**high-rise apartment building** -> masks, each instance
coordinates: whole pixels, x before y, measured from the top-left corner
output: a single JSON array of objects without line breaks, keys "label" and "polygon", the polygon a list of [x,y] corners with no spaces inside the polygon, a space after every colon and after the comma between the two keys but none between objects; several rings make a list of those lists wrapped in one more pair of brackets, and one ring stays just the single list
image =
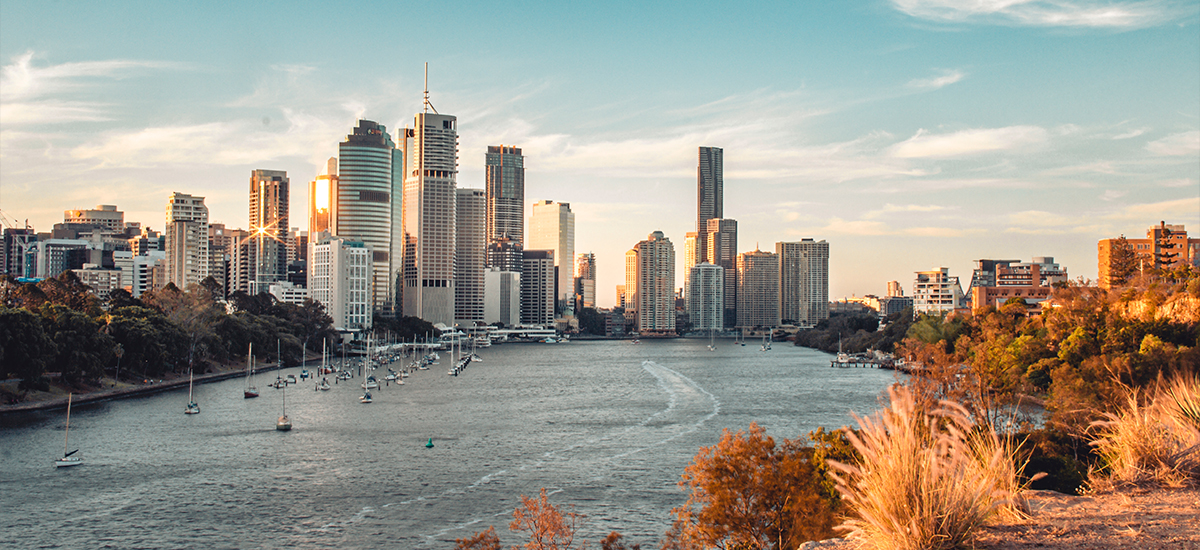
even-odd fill
[{"label": "high-rise apartment building", "polygon": [[403,310],[405,315],[417,316],[431,323],[451,325],[454,321],[456,230],[456,183],[458,148],[457,121],[455,116],[424,112],[415,115],[414,128],[403,130],[404,149],[403,254]]},{"label": "high-rise apartment building", "polygon": [[310,244],[307,283],[309,298],[324,305],[336,328],[349,331],[370,330],[373,322],[374,297],[371,289],[374,270],[372,264],[374,255],[367,244],[360,240],[324,236],[321,241]]},{"label": "high-rise apartment building", "polygon": [[393,233],[396,229],[400,203],[398,178],[401,164],[401,154],[384,126],[369,120],[359,120],[358,124],[339,146],[336,192],[333,196],[330,225],[332,236],[361,241],[372,251],[372,307],[375,312],[386,315],[394,315],[396,307],[398,261]]},{"label": "high-rise apartment building", "polygon": [[541,250],[553,250],[556,262],[555,293],[557,304],[556,311],[563,311],[571,301],[574,292],[573,277],[573,268],[575,232],[575,216],[568,203],[559,203],[547,200],[533,204],[527,243],[527,248]]},{"label": "high-rise apartment building", "polygon": [[774,327],[780,324],[779,303],[780,279],[779,256],[773,253],[757,250],[737,255],[738,304],[737,311],[737,326],[746,328],[755,327]]},{"label": "high-rise apartment building", "polygon": [[[644,334],[674,334],[675,328],[675,252],[671,241],[660,231],[655,231],[644,240],[638,243],[627,255],[627,266],[631,259],[634,265],[631,273],[627,269],[626,292],[632,287],[632,295],[636,310],[636,324],[639,331]],[[629,301],[628,293],[625,300]]]},{"label": "high-rise apartment building", "polygon": [[176,192],[170,195],[166,207],[166,230],[167,266],[166,281],[184,289],[193,284],[199,284],[209,273],[208,209],[204,203],[204,198]]},{"label": "high-rise apartment building", "polygon": [[486,237],[489,244],[506,237],[510,239],[519,246],[524,247],[524,171],[522,150],[516,147],[500,145],[488,146],[485,159],[487,204]]},{"label": "high-rise apartment building", "polygon": [[899,281],[888,281],[887,284],[887,297],[904,297],[903,287]]},{"label": "high-rise apartment building", "polygon": [[714,218],[708,220],[707,224],[705,241],[707,248],[703,261],[722,267],[725,278],[724,298],[725,302],[725,326],[730,327],[736,326],[738,297],[737,263],[737,221],[732,219]]},{"label": "high-rise apartment building", "polygon": [[706,262],[693,266],[689,279],[690,287],[688,291],[688,313],[693,329],[707,331],[713,330],[720,331],[724,325],[724,270],[720,267]]},{"label": "high-rise apartment building", "polygon": [[943,315],[956,309],[965,307],[964,295],[957,276],[948,276],[948,268],[942,267],[935,270],[921,272],[917,272],[913,292],[913,307],[915,313],[941,314]]},{"label": "high-rise apartment building", "polygon": [[555,282],[555,254],[553,250],[524,250],[520,283],[521,287],[521,323],[525,324],[545,326],[554,322],[555,302],[554,286]]},{"label": "high-rise apartment building", "polygon": [[695,254],[697,263],[703,262],[716,263],[707,255],[711,247],[708,243],[709,220],[715,218],[723,218],[723,149],[715,147],[708,147],[700,146],[698,154],[697,185],[697,248]]},{"label": "high-rise apartment building", "polygon": [[331,233],[333,213],[336,209],[336,205],[338,182],[338,161],[336,157],[331,157],[326,164],[325,173],[317,176],[309,185],[309,223],[308,234],[315,237],[322,232]]},{"label": "high-rise apartment building", "polygon": [[829,282],[828,269],[829,247],[827,242],[806,238],[796,242],[776,242],[776,253],[779,259],[779,276],[780,316],[783,323],[790,323],[803,327],[812,327],[829,316]]},{"label": "high-rise apartment building", "polygon": [[455,285],[455,322],[460,325],[471,326],[478,322],[484,322],[484,311],[485,289],[484,273],[486,261],[486,195],[484,189],[458,188],[456,192],[456,224]]},{"label": "high-rise apartment building", "polygon": [[250,178],[249,201],[249,230],[255,243],[256,251],[254,270],[250,294],[254,295],[267,291],[270,283],[286,279],[288,259],[289,181],[286,171],[266,170],[253,170]]}]

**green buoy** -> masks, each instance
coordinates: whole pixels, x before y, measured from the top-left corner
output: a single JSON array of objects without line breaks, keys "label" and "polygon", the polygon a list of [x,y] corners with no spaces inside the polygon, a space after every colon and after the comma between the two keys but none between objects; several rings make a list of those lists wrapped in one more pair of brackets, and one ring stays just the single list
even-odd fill
[{"label": "green buoy", "polygon": [[432,439],[432,437],[431,436],[425,446],[427,448],[433,448],[434,446]]}]

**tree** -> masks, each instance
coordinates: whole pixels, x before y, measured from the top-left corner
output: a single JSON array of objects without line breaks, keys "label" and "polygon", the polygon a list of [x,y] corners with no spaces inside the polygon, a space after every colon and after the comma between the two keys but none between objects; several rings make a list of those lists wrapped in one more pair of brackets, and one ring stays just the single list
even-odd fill
[{"label": "tree", "polygon": [[99,301],[91,291],[90,287],[84,284],[72,270],[68,270],[61,273],[58,277],[45,279],[37,284],[50,302],[59,305],[94,316],[100,314]]},{"label": "tree", "polygon": [[501,547],[499,539],[495,532],[494,527],[490,526],[487,530],[475,533],[472,537],[456,539],[455,550],[500,550]]},{"label": "tree", "polygon": [[564,515],[559,509],[548,502],[546,491],[543,487],[537,499],[521,495],[521,505],[514,510],[513,519],[509,526],[511,531],[527,531],[531,539],[523,547],[528,550],[568,550],[572,548],[579,515],[572,511]]},{"label": "tree", "polygon": [[1113,242],[1109,260],[1109,278],[1111,286],[1120,286],[1129,281],[1131,277],[1139,272],[1140,262],[1135,250],[1123,234]]},{"label": "tree", "polygon": [[822,477],[813,461],[813,449],[787,439],[779,447],[762,427],[753,422],[747,432],[739,431],[735,434],[726,429],[720,442],[716,446],[702,448],[687,468],[680,485],[691,490],[687,503],[671,511],[676,517],[675,527],[667,536],[668,544],[678,548],[738,548],[791,549],[808,540],[818,540],[831,536],[837,501],[821,484]]},{"label": "tree", "polygon": [[632,543],[630,545],[626,545],[622,540],[623,536],[614,531],[613,531],[601,541],[601,550],[641,550],[640,544]]},{"label": "tree", "polygon": [[46,333],[41,318],[29,311],[21,308],[10,308],[0,305],[0,379],[20,378],[24,381],[30,381],[41,377],[45,372],[49,362],[56,354],[56,345]]},{"label": "tree", "polygon": [[604,335],[606,331],[605,328],[605,317],[596,310],[592,308],[584,308],[579,311],[577,316],[579,320],[580,332],[585,334]]},{"label": "tree", "polygon": [[110,361],[116,361],[113,352],[114,342],[110,335],[100,331],[100,325],[94,319],[83,313],[61,305],[45,304],[40,312],[45,322],[46,330],[57,345],[57,353],[53,359],[53,364],[60,368],[63,381],[71,385],[76,385],[99,380]]}]

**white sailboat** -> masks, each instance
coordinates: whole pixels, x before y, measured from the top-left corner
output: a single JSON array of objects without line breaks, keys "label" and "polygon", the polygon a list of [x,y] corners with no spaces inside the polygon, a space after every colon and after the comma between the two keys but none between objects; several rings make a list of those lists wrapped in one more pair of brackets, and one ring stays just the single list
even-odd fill
[{"label": "white sailboat", "polygon": [[244,398],[254,398],[259,396],[259,392],[254,384],[253,376],[252,357],[252,343],[249,344],[247,359],[247,371],[246,386],[244,390]]},{"label": "white sailboat", "polygon": [[716,350],[715,345],[715,333],[711,328],[710,331],[710,343],[708,347],[709,351],[714,351]]},{"label": "white sailboat", "polygon": [[78,449],[68,452],[69,432],[69,425],[71,404],[73,395],[69,393],[68,400],[67,414],[64,438],[64,454],[62,458],[56,460],[55,465],[60,468],[65,467],[75,466],[82,463],[81,458],[74,456],[78,451]]},{"label": "white sailboat", "polygon": [[277,420],[276,429],[280,431],[288,431],[292,429],[292,424],[289,418],[286,414],[286,385],[284,385],[282,395],[283,395],[282,406],[282,415]]},{"label": "white sailboat", "polygon": [[185,414],[200,414],[200,408],[193,398],[193,386],[194,378],[193,373],[189,370],[189,401],[185,409]]}]

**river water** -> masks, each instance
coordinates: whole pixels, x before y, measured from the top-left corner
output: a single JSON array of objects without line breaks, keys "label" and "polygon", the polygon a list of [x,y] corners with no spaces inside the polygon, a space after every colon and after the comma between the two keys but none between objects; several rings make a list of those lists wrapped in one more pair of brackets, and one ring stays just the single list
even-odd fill
[{"label": "river water", "polygon": [[[535,495],[545,487],[552,502],[585,516],[578,535],[593,545],[614,529],[645,548],[655,547],[670,524],[670,509],[687,500],[677,481],[699,447],[717,443],[724,428],[743,429],[755,420],[776,438],[797,438],[820,426],[839,427],[852,422],[847,412],[870,413],[893,376],[892,371],[829,368],[830,354],[779,343],[769,352],[724,341],[712,352],[702,340],[648,340],[638,344],[616,341],[501,345],[479,351],[482,360],[457,377],[446,376],[448,361],[408,377],[406,384],[373,390],[374,403],[359,404],[360,380],[343,381],[324,393],[305,381],[283,391],[261,386],[262,397],[244,400],[239,378],[195,387],[200,415],[183,415],[187,389],[72,408],[70,446],[79,449],[84,465],[60,470],[52,466],[63,446],[64,412],[42,412],[0,418],[0,542],[22,548],[452,548],[453,541],[494,525],[505,546],[520,542],[506,527],[521,495]],[[277,433],[273,424],[283,405],[284,394],[294,430]]]}]

